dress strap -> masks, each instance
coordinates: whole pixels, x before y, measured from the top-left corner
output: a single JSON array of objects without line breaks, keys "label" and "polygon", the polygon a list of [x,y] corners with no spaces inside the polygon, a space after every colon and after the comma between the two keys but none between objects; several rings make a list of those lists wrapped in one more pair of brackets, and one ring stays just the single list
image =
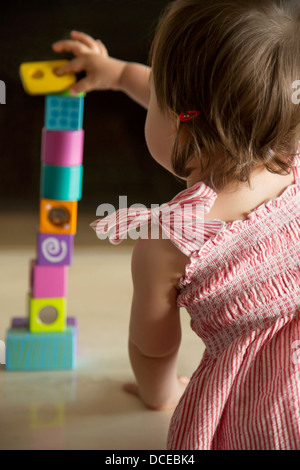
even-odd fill
[{"label": "dress strap", "polygon": [[[90,225],[95,231],[100,240],[108,237],[112,244],[120,244],[130,231],[132,239],[141,238],[168,238],[185,254],[189,256],[195,251],[199,250],[205,241],[205,229],[204,214],[209,212],[217,197],[216,193],[202,182],[200,182],[176,195],[171,201],[151,209],[144,207],[132,207],[118,210],[109,215],[104,218],[96,220]],[[162,231],[162,236],[159,235],[159,226]],[[151,222],[151,231],[148,229]]]},{"label": "dress strap", "polygon": [[294,167],[294,172],[297,184],[300,180],[300,148],[299,146],[297,154],[294,161],[294,164],[293,169]]}]

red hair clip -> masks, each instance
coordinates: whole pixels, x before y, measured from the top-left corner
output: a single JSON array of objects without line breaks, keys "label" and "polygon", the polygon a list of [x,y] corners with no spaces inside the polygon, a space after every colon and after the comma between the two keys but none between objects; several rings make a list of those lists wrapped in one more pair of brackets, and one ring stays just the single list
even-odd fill
[{"label": "red hair clip", "polygon": [[200,111],[188,111],[184,113],[182,113],[179,115],[181,122],[184,122],[192,119],[200,115],[201,114]]}]

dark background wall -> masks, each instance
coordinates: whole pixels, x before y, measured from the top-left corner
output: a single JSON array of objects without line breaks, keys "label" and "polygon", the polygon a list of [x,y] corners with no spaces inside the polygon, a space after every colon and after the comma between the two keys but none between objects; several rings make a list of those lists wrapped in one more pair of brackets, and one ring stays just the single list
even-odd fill
[{"label": "dark background wall", "polygon": [[[44,96],[28,96],[24,91],[19,76],[19,66],[21,62],[70,58],[70,54],[56,55],[51,48],[51,43],[67,37],[72,29],[83,31],[103,41],[111,56],[125,60],[147,63],[149,50],[159,15],[169,2],[165,0],[47,0],[18,0],[0,3],[0,79],[6,83],[6,105],[0,105],[0,201],[2,209],[31,208],[37,211],[39,197],[41,132],[44,116]],[[148,205],[152,203],[163,203],[185,187],[151,158],[144,140],[144,124],[146,111],[120,92],[90,92],[85,98],[84,119],[83,127],[85,131],[83,195],[80,207],[95,211],[97,206],[104,202],[117,206],[119,195],[128,195],[128,204],[141,203]]]}]

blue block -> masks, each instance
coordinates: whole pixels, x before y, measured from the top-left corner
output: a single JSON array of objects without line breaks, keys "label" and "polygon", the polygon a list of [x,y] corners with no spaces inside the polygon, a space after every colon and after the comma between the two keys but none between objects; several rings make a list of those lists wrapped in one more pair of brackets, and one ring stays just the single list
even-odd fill
[{"label": "blue block", "polygon": [[83,120],[84,96],[47,95],[45,103],[45,117],[44,128],[51,130],[71,131],[81,129]]},{"label": "blue block", "polygon": [[40,192],[42,198],[56,200],[73,201],[77,201],[81,199],[82,195],[83,165],[73,166],[58,166],[48,165],[41,163],[41,176],[40,180],[41,186]]},{"label": "blue block", "polygon": [[65,370],[74,369],[76,364],[76,345],[77,341],[76,328],[72,327],[67,327],[65,331],[61,332],[41,333],[31,334],[27,328],[11,328],[7,331],[6,342],[6,369],[9,371],[27,371],[50,370]]}]

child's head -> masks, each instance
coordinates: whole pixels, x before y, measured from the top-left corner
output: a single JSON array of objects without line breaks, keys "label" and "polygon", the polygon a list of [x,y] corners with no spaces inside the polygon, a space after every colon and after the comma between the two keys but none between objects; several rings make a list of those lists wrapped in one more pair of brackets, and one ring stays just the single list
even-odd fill
[{"label": "child's head", "polygon": [[179,124],[172,159],[175,173],[182,177],[188,177],[191,157],[195,156],[200,160],[201,179],[218,192],[228,185],[239,181],[247,183],[254,167],[263,166],[272,172],[285,174],[289,172],[294,159],[300,137],[300,106],[293,102],[293,82],[300,79],[300,5],[298,0],[178,0],[171,3],[159,24],[151,52],[151,61],[155,91],[159,107],[164,111],[170,110],[177,114],[193,110],[201,111],[200,116]]}]

